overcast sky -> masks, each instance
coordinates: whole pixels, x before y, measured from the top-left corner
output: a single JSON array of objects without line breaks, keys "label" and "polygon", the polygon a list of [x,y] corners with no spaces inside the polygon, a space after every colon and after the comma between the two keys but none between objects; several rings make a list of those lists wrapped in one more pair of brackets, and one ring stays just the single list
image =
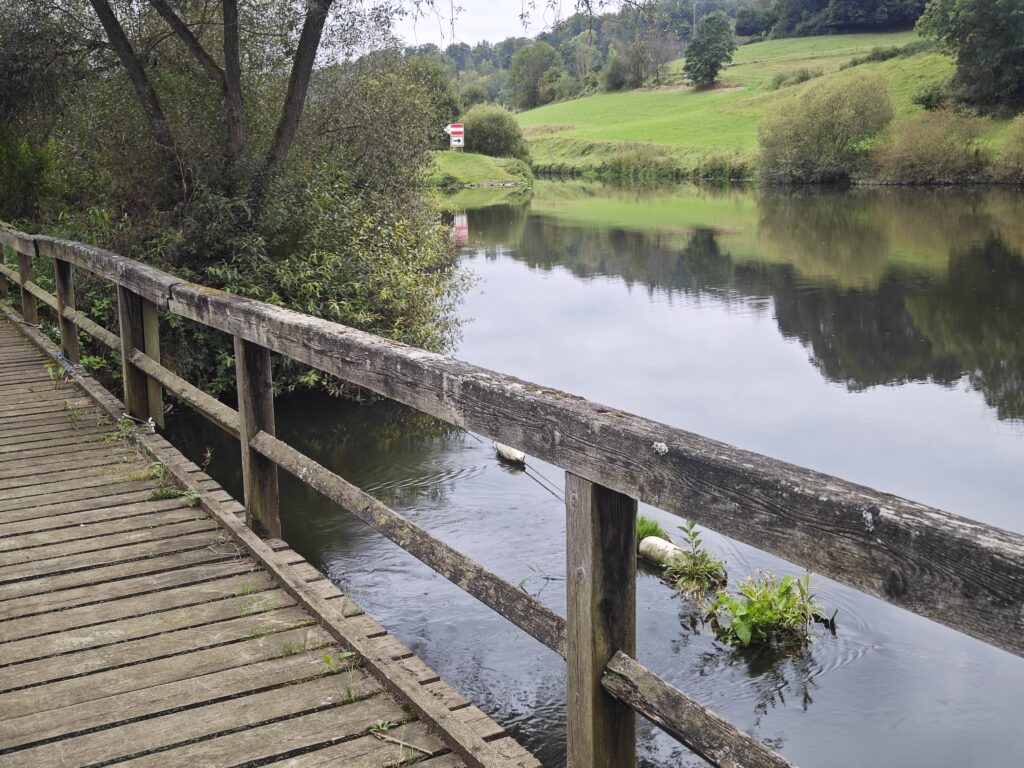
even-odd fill
[{"label": "overcast sky", "polygon": [[[519,16],[522,12],[522,0],[455,0],[455,42],[464,42],[472,45],[482,40],[496,42],[508,37],[533,36],[549,26],[555,21],[556,13],[547,7],[547,3],[540,0],[536,1],[537,9],[530,12],[530,20],[525,28]],[[411,45],[433,43],[445,48],[452,42],[450,0],[435,0],[437,7],[435,12],[427,12],[426,16],[415,19],[406,17],[396,25],[396,32]],[[572,5],[571,0],[567,0],[566,7]]]}]

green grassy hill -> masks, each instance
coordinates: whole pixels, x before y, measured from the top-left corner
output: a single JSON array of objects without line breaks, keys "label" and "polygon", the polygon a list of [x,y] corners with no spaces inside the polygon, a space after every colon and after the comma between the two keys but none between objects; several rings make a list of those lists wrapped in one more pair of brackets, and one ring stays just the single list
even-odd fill
[{"label": "green grassy hill", "polygon": [[481,186],[507,184],[527,184],[531,179],[529,168],[522,161],[511,158],[497,158],[466,152],[445,151],[433,152],[434,168],[427,181],[435,186],[445,187],[458,186]]},{"label": "green grassy hill", "polygon": [[[774,77],[807,68],[825,78],[844,77],[839,67],[877,47],[899,46],[918,39],[914,33],[834,36],[775,40],[739,47],[732,64],[724,70],[714,91],[696,91],[682,84],[681,60],[670,65],[668,85],[618,93],[605,93],[543,107],[518,115],[528,139],[535,169],[541,172],[603,172],[622,176],[627,169],[670,168],[686,173],[702,170],[711,175],[750,175],[757,151],[756,127],[770,104],[794,98],[819,77],[801,85],[773,88]],[[862,64],[854,69],[886,80],[899,119],[918,112],[911,98],[925,86],[947,80],[954,66],[946,55],[927,53]]]}]

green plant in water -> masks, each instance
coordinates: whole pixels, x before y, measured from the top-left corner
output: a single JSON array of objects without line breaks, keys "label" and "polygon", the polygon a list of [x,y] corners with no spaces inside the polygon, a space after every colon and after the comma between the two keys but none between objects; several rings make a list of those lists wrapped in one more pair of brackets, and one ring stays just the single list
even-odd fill
[{"label": "green plant in water", "polygon": [[790,576],[780,578],[767,572],[741,581],[737,597],[721,592],[710,608],[710,622],[719,640],[746,648],[752,645],[775,645],[783,647],[801,647],[810,640],[809,628],[819,610],[811,589],[809,573],[796,579]]},{"label": "green plant in water", "polygon": [[694,522],[688,521],[678,529],[683,533],[684,541],[688,548],[671,559],[664,569],[664,577],[679,590],[688,594],[701,597],[711,591],[724,587],[727,582],[727,574],[724,563],[702,548],[702,540]]},{"label": "green plant in water", "polygon": [[637,546],[645,538],[653,536],[667,540],[670,540],[669,536],[660,523],[642,514],[637,516],[636,531]]}]

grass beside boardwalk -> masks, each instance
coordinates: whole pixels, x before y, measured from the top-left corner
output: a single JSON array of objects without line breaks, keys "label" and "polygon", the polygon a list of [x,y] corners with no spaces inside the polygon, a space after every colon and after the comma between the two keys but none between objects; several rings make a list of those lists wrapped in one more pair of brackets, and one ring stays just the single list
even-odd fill
[{"label": "grass beside boardwalk", "polygon": [[[681,60],[670,65],[670,85],[619,93],[605,93],[543,107],[518,115],[527,137],[535,170],[544,173],[592,173],[623,177],[633,168],[640,177],[646,169],[656,176],[690,175],[752,177],[757,153],[756,126],[770,104],[793,98],[821,77],[801,85],[772,89],[773,77],[802,69],[821,70],[824,78],[841,77],[840,68],[853,57],[865,55],[874,48],[899,46],[918,39],[914,33],[889,34],[834,36],[767,41],[740,47],[733,63],[721,74],[719,87],[710,91],[696,91],[681,83]],[[925,86],[946,81],[954,69],[950,58],[937,53],[923,53],[912,56],[862,64],[855,69],[886,80],[899,120],[920,111],[911,98]],[[1001,124],[992,123],[993,135],[1004,129]]]},{"label": "grass beside boardwalk", "polygon": [[449,187],[471,185],[526,183],[531,179],[529,168],[521,161],[511,158],[497,158],[465,152],[439,151],[434,153],[435,169],[428,179],[432,186]]}]

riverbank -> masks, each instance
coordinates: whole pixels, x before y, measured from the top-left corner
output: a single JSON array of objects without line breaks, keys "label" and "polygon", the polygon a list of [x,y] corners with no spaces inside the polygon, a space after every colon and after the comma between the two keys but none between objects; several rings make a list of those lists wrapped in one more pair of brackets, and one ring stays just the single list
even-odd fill
[{"label": "riverbank", "polygon": [[[950,57],[924,47],[913,32],[891,34],[834,36],[767,41],[739,47],[733,63],[723,71],[718,88],[698,92],[682,83],[682,59],[671,64],[663,86],[616,93],[604,93],[542,107],[518,115],[530,148],[533,169],[538,175],[595,178],[621,181],[694,180],[729,181],[756,179],[758,150],[757,126],[767,111],[781,102],[792,101],[816,83],[846,76],[852,70],[885,83],[894,106],[894,132],[923,112],[913,97],[948,80],[954,69]],[[979,117],[978,150],[995,155],[1001,148],[1008,121]]]},{"label": "riverbank", "polygon": [[475,189],[521,187],[528,186],[533,178],[529,165],[515,158],[498,158],[466,152],[439,151],[433,153],[434,170],[428,177],[428,185],[444,189]]}]

